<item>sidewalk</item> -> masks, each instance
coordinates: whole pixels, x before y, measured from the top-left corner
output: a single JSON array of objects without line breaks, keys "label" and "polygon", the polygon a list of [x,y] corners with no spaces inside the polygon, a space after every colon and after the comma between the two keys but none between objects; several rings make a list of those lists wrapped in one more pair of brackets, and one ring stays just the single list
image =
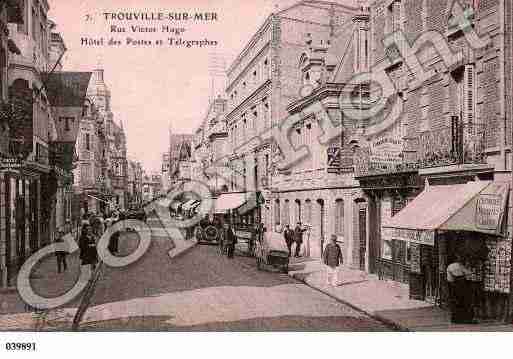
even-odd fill
[{"label": "sidewalk", "polygon": [[[0,331],[69,330],[72,321],[80,300],[80,296],[72,302],[62,308],[51,310],[42,314],[29,311],[15,288],[11,288],[7,291],[0,292]],[[31,279],[35,292],[44,297],[55,297],[73,287],[80,274],[81,264],[78,252],[67,256],[68,270],[61,274],[57,273],[56,256],[50,256],[43,259],[38,267],[33,271]],[[195,246],[197,242],[190,240],[185,241],[174,239],[175,247],[169,253],[170,258],[176,258]],[[152,228],[152,240],[159,240],[159,237],[168,241],[167,234],[160,228]],[[126,308],[116,308],[116,303],[107,304],[112,311],[126,310]],[[86,318],[97,312],[91,309],[86,314]]]},{"label": "sidewalk", "polygon": [[500,331],[513,331],[513,325],[507,325],[502,323],[488,322],[475,325],[459,324],[452,324],[449,317],[449,313],[427,302],[409,299],[408,286],[401,283],[385,280],[380,280],[374,275],[369,275],[364,272],[343,267],[340,272],[341,284],[335,288],[326,284],[324,265],[318,260],[304,259],[292,260],[289,269],[289,275],[322,292],[348,305],[396,328],[403,331],[485,331],[489,332]]}]

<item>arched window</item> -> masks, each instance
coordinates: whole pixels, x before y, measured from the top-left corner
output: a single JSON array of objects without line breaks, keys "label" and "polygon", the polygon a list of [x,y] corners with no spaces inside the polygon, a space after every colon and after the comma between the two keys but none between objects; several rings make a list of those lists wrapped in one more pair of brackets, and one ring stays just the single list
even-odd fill
[{"label": "arched window", "polygon": [[312,225],[312,203],[310,199],[308,199],[305,201],[304,212],[304,219],[305,223]]},{"label": "arched window", "polygon": [[290,204],[289,200],[286,200],[284,204],[283,211],[282,224],[285,225],[290,225]]},{"label": "arched window", "polygon": [[302,216],[301,205],[301,201],[297,199],[295,201],[295,220],[298,222],[302,222]]},{"label": "arched window", "polygon": [[278,198],[275,203],[275,223],[276,225],[280,225],[281,221],[281,214],[280,205],[280,201]]},{"label": "arched window", "polygon": [[335,203],[334,224],[334,233],[337,235],[343,235],[344,233],[344,201],[341,199],[337,199]]}]

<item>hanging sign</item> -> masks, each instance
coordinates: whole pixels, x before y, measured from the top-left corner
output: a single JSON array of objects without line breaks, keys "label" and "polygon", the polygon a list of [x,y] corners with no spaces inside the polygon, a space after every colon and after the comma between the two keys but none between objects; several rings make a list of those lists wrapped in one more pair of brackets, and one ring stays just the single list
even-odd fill
[{"label": "hanging sign", "polygon": [[475,219],[476,227],[480,229],[494,231],[498,234],[501,234],[502,220],[505,212],[506,202],[509,190],[509,186],[505,183],[491,183],[479,196],[476,204]]},{"label": "hanging sign", "polygon": [[23,161],[20,159],[11,157],[9,158],[0,158],[0,170],[19,170],[22,166]]},{"label": "hanging sign", "polygon": [[422,244],[430,246],[434,246],[434,231],[425,231],[412,229],[394,228],[383,228],[383,238],[387,240],[395,239],[412,243]]}]

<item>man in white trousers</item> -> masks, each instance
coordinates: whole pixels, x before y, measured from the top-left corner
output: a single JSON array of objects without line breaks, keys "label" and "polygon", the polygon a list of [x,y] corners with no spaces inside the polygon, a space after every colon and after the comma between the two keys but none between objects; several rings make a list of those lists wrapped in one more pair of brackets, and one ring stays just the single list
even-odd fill
[{"label": "man in white trousers", "polygon": [[326,266],[326,280],[328,285],[335,286],[339,285],[339,265],[343,264],[343,260],[342,251],[340,247],[337,243],[337,235],[331,235],[331,240],[329,244],[325,248],[323,254],[323,262]]}]

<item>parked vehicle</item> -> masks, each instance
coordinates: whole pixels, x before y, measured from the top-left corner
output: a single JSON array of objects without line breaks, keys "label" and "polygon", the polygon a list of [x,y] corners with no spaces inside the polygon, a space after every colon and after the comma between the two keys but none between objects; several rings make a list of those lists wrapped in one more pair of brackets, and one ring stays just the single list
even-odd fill
[{"label": "parked vehicle", "polygon": [[261,236],[257,236],[254,252],[256,259],[257,267],[259,270],[264,269],[265,266],[269,266],[280,269],[285,273],[288,273],[289,259],[289,252],[281,234],[272,232],[264,232]]}]

